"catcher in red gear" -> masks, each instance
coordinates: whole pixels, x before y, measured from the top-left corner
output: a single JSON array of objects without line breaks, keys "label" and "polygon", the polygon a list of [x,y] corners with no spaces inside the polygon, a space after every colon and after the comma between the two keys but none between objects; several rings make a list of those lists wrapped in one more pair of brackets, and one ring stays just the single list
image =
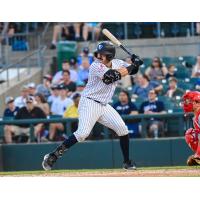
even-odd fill
[{"label": "catcher in red gear", "polygon": [[193,124],[193,128],[189,128],[186,132],[185,134],[185,138],[186,142],[191,149],[195,152],[194,155],[189,156],[188,160],[187,161],[187,165],[191,166],[196,165],[200,165],[200,92],[194,91],[190,91],[186,93],[185,93],[182,98],[182,107],[185,113],[193,112],[194,113]]}]

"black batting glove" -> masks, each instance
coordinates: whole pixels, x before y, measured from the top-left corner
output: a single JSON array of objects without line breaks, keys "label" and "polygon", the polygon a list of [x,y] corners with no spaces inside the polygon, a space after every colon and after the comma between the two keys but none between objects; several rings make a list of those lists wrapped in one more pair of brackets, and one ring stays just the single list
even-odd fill
[{"label": "black batting glove", "polygon": [[143,62],[140,58],[140,57],[135,54],[132,54],[131,59],[131,60],[134,65],[139,67],[139,66],[143,64]]}]

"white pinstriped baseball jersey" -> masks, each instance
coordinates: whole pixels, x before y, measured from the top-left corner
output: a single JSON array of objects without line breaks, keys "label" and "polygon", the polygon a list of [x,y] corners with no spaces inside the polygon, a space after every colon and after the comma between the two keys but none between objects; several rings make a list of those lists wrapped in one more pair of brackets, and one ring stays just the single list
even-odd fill
[{"label": "white pinstriped baseball jersey", "polygon": [[[93,127],[97,121],[102,124],[112,129],[120,136],[127,135],[128,131],[127,127],[117,111],[108,104],[112,97],[116,87],[117,83],[115,82],[108,85],[104,84],[102,80],[104,73],[110,69],[103,65],[100,61],[96,60],[90,66],[88,82],[84,90],[81,95],[81,99],[80,100],[78,109],[79,115],[79,123],[77,131],[74,134],[77,140],[80,142],[84,141],[90,133]],[[112,69],[118,69],[123,66],[125,67],[129,65],[122,60],[114,59],[112,62]]]},{"label": "white pinstriped baseball jersey", "polygon": [[[88,82],[83,92],[82,91],[82,96],[92,98],[90,99],[96,100],[104,104],[106,104],[110,102],[114,93],[115,89],[117,85],[117,82],[111,83],[113,84],[106,85],[102,80],[104,73],[110,69],[110,68],[107,67],[98,60],[96,60],[91,64],[89,72]],[[121,60],[117,59],[113,59],[112,62],[112,69],[118,69],[123,66],[126,67],[129,65],[125,62]]]}]

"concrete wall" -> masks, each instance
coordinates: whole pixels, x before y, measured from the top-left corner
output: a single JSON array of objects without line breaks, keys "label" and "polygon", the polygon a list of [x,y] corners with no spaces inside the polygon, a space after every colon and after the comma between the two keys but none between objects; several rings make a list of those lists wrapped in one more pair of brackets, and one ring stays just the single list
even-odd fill
[{"label": "concrete wall", "polygon": [[[55,164],[55,169],[87,169],[110,168],[121,168],[123,160],[119,143],[119,140],[104,140],[100,141],[88,141],[81,143],[79,143],[67,151],[65,155]],[[186,144],[183,138],[172,138],[170,139],[160,139],[156,140],[152,139],[131,139],[130,146],[130,158],[135,160],[138,167],[153,166],[165,166],[182,165],[186,165],[186,160],[188,156],[192,154],[189,148]],[[49,143],[47,144],[29,144],[7,145],[2,145],[3,161],[3,170],[6,171],[31,170],[42,170],[41,163],[45,154],[53,150],[59,143]]]},{"label": "concrete wall", "polygon": [[[142,57],[149,57],[160,56],[158,57],[167,56],[173,57],[184,56],[188,56],[186,55],[195,56],[199,54],[200,54],[200,38],[199,36],[196,36],[192,37],[184,37],[170,38],[150,39],[139,39],[123,40],[122,43],[133,52],[141,56]],[[117,48],[117,55],[119,58],[123,58],[127,56],[120,48]],[[90,43],[89,46],[92,53],[95,50],[97,43]],[[82,47],[86,45],[85,43],[80,43],[79,46],[79,52],[82,48]]]}]

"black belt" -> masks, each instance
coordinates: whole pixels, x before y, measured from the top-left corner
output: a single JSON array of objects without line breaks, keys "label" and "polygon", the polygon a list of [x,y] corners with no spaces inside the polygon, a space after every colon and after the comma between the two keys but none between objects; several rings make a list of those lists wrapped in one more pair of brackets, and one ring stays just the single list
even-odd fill
[{"label": "black belt", "polygon": [[106,106],[106,104],[101,102],[97,100],[95,100],[89,97],[85,97],[96,102],[104,106]]}]

